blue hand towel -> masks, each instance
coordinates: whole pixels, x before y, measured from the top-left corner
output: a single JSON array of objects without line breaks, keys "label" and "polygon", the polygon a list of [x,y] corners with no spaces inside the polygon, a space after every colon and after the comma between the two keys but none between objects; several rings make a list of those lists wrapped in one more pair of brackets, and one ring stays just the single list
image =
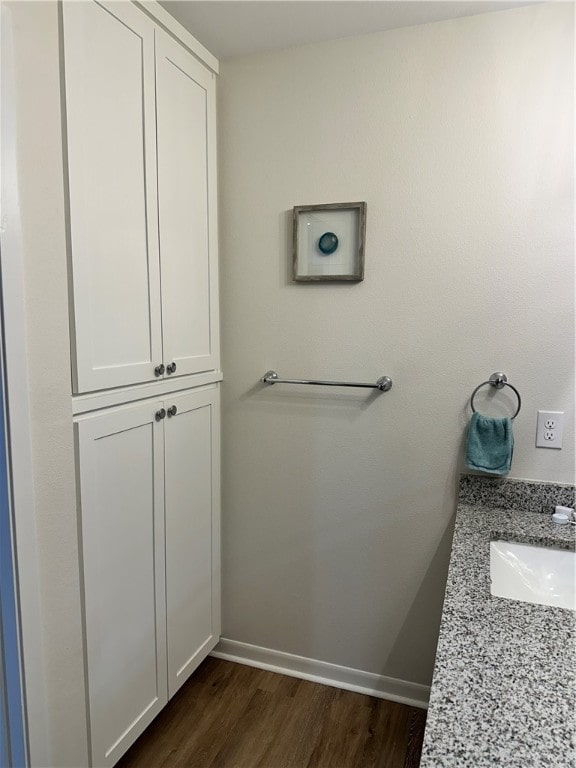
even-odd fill
[{"label": "blue hand towel", "polygon": [[466,466],[471,469],[498,475],[505,475],[510,471],[514,442],[512,430],[512,423],[510,418],[488,418],[476,412],[471,417],[468,431],[466,451]]}]

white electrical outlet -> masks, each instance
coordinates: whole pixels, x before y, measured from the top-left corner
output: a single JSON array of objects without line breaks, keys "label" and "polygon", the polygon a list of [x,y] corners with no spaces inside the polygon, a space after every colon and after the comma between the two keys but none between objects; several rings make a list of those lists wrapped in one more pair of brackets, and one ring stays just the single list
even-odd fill
[{"label": "white electrical outlet", "polygon": [[562,449],[562,440],[564,412],[548,411],[538,411],[537,416],[536,447]]}]

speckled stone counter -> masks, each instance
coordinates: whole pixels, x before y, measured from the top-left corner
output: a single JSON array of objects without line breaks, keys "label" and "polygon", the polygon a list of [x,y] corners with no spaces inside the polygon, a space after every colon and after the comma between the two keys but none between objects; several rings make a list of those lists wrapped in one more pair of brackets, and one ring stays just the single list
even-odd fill
[{"label": "speckled stone counter", "polygon": [[490,596],[489,542],[496,538],[568,549],[575,549],[575,525],[556,526],[548,518],[555,504],[574,506],[574,487],[471,476],[461,477],[460,494],[421,764],[421,768],[480,768],[498,766],[509,768],[574,768],[576,764],[576,693],[575,612]]}]

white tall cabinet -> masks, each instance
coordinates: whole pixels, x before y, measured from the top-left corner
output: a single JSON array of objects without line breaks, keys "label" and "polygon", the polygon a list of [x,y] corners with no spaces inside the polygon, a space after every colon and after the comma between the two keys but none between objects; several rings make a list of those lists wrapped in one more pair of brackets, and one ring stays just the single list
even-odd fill
[{"label": "white tall cabinet", "polygon": [[215,60],[153,4],[96,0],[65,0],[62,5],[62,37],[70,277],[73,409],[76,437],[88,722],[91,758],[93,766],[113,766],[215,645],[220,635],[219,356],[215,160]]}]

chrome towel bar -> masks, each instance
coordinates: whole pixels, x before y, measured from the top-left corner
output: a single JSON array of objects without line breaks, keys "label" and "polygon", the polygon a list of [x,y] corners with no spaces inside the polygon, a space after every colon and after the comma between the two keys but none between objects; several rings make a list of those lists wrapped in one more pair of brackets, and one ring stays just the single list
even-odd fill
[{"label": "chrome towel bar", "polygon": [[317,380],[289,379],[280,378],[275,371],[271,370],[264,374],[260,382],[266,384],[274,384],[278,383],[289,384],[315,385],[345,387],[366,388],[377,389],[384,392],[389,391],[392,386],[392,381],[390,377],[386,376],[382,376],[374,383],[363,383]]}]

